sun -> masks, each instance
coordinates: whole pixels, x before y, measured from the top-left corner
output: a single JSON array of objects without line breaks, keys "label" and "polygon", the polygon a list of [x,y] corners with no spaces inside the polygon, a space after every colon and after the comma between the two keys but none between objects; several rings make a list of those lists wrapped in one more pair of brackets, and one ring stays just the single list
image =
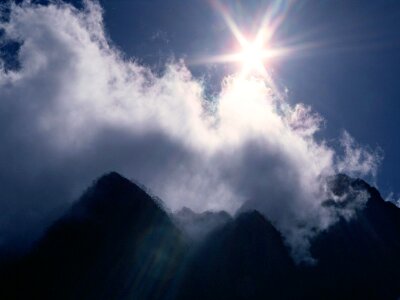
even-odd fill
[{"label": "sun", "polygon": [[232,54],[225,55],[224,57],[220,57],[226,62],[238,62],[241,66],[241,75],[258,75],[267,76],[268,61],[274,57],[282,54],[282,50],[268,47],[267,41],[262,33],[264,32],[259,32],[254,40],[247,40],[242,34],[237,33],[239,43],[241,48],[239,52]]},{"label": "sun", "polygon": [[243,50],[240,54],[240,59],[244,67],[248,67],[256,69],[263,65],[264,60],[266,51],[263,49],[259,47],[254,43],[253,43],[243,48]]},{"label": "sun", "polygon": [[269,48],[266,42],[262,35],[258,35],[256,39],[252,40],[245,39],[244,36],[238,33],[239,51],[235,52],[211,57],[207,57],[197,62],[198,63],[238,63],[241,68],[241,72],[242,76],[253,75],[258,75],[267,76],[267,68],[268,60],[276,56],[282,55],[283,49]]},{"label": "sun", "polygon": [[246,73],[251,72],[256,72],[262,74],[266,72],[265,65],[266,61],[270,54],[267,47],[263,46],[262,43],[255,41],[251,42],[247,42],[242,45],[242,50],[237,56],[238,61],[242,64],[242,71]]},{"label": "sun", "polygon": [[221,14],[228,28],[233,35],[239,47],[239,51],[231,52],[227,51],[227,53],[219,55],[200,58],[191,61],[190,64],[204,64],[227,63],[235,63],[240,65],[240,74],[244,77],[257,75],[265,78],[270,79],[269,71],[272,64],[272,60],[277,57],[287,55],[293,50],[286,47],[280,47],[272,46],[273,42],[272,40],[278,28],[283,21],[285,13],[282,9],[281,5],[277,2],[266,12],[264,17],[258,25],[258,29],[251,38],[245,35],[242,30],[238,27],[226,8],[217,0],[212,0],[212,3]]}]

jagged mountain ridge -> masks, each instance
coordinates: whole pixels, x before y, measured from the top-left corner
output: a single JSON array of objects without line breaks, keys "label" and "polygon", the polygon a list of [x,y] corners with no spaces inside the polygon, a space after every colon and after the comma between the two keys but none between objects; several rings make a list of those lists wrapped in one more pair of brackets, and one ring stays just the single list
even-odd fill
[{"label": "jagged mountain ridge", "polygon": [[[100,178],[63,217],[52,226],[37,244],[30,255],[9,269],[1,271],[1,299],[224,299],[333,299],[342,298],[363,299],[396,299],[400,294],[400,244],[400,210],[390,203],[385,202],[376,190],[363,181],[339,174],[332,182],[332,192],[339,197],[351,190],[366,190],[370,197],[351,219],[340,216],[337,223],[316,237],[311,246],[312,255],[319,262],[314,266],[295,266],[280,234],[266,218],[256,211],[244,213],[232,218],[217,214],[223,220],[199,241],[195,243],[175,225],[174,217],[167,214],[157,202],[138,186],[116,173],[110,173]],[[344,209],[351,204],[351,197],[339,202],[327,199],[325,207],[337,205]],[[206,213],[199,219],[203,221],[216,217],[215,213]]]}]

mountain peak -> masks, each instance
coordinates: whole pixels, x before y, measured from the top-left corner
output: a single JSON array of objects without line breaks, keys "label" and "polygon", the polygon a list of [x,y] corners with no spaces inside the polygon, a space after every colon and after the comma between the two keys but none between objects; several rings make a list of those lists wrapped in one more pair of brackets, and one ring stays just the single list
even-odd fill
[{"label": "mountain peak", "polygon": [[96,180],[93,186],[98,189],[110,189],[114,190],[123,189],[123,190],[135,188],[138,189],[142,189],[134,183],[129,180],[118,173],[114,171],[107,173],[102,176]]},{"label": "mountain peak", "polygon": [[130,181],[117,172],[113,171],[106,173],[100,177],[100,178],[96,181],[100,183],[115,182]]},{"label": "mountain peak", "polygon": [[237,216],[237,220],[240,222],[242,222],[246,220],[251,220],[257,223],[261,222],[265,223],[264,222],[270,223],[269,222],[259,211],[255,210],[250,210],[240,214]]},{"label": "mountain peak", "polygon": [[[25,293],[31,298],[40,299],[126,299],[127,295],[135,299],[153,299],[155,291],[163,295],[168,289],[173,288],[171,283],[185,252],[186,247],[182,236],[165,211],[141,188],[116,172],[112,172],[98,178],[67,213],[52,225],[38,242],[30,256],[27,264],[22,266],[22,273],[27,289],[16,292],[23,294],[16,299],[26,298]],[[132,282],[132,278],[139,278],[148,285],[139,285]]]},{"label": "mountain peak", "polygon": [[116,172],[111,172],[102,176],[94,182],[92,186],[85,192],[81,198],[75,205],[73,209],[77,207],[88,209],[92,211],[102,211],[109,214],[117,210],[156,205],[155,200],[140,187],[123,176]]},{"label": "mountain peak", "polygon": [[131,219],[143,214],[160,214],[165,215],[165,213],[155,200],[140,187],[116,172],[110,172],[98,178],[93,183],[63,216],[59,220],[55,222],[54,226],[50,227],[50,231],[55,228],[62,227],[67,223],[72,223],[93,222],[97,224],[102,223],[106,226],[112,226],[109,224],[118,224],[129,223]]},{"label": "mountain peak", "polygon": [[267,298],[278,299],[287,299],[291,290],[287,289],[286,282],[293,282],[294,266],[280,234],[258,211],[252,210],[238,215],[224,226],[216,230],[209,235],[194,254],[191,263],[186,271],[186,276],[183,284],[181,299],[263,299]]},{"label": "mountain peak", "polygon": [[235,232],[241,232],[244,239],[251,238],[255,232],[258,240],[260,236],[268,237],[269,241],[274,240],[274,242],[279,243],[282,237],[278,230],[274,226],[263,214],[256,210],[250,210],[252,211],[247,211],[240,214],[236,217],[233,223],[235,228]]},{"label": "mountain peak", "polygon": [[363,180],[358,178],[353,178],[345,174],[341,173],[328,177],[327,182],[330,189],[333,193],[335,195],[340,197],[349,192],[350,189],[357,190],[362,190],[369,191],[371,188],[371,186]]}]

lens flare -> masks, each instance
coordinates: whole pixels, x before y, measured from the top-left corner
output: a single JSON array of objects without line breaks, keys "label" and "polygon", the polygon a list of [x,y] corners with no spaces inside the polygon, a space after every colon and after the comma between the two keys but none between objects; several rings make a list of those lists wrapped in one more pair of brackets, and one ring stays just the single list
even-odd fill
[{"label": "lens flare", "polygon": [[273,47],[270,42],[280,24],[282,23],[287,9],[286,5],[282,8],[282,1],[275,2],[265,14],[260,24],[256,35],[252,38],[246,37],[242,32],[229,13],[227,8],[223,4],[216,0],[211,0],[212,4],[221,14],[226,24],[240,47],[240,51],[236,52],[203,58],[191,61],[191,64],[218,63],[239,63],[241,66],[241,73],[243,77],[256,75],[260,75],[268,80],[270,77],[267,71],[268,67],[268,62],[275,57],[282,56],[288,54],[290,49],[281,47]]},{"label": "lens flare", "polygon": [[265,76],[266,70],[264,65],[266,60],[270,55],[268,49],[263,47],[261,44],[256,41],[251,43],[247,42],[242,48],[242,51],[238,55],[238,61],[240,61],[242,65],[242,72],[246,74],[252,72],[256,72]]}]

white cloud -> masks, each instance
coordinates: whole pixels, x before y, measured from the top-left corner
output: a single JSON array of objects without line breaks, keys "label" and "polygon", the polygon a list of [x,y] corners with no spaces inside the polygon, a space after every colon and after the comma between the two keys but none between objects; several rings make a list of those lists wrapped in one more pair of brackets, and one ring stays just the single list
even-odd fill
[{"label": "white cloud", "polygon": [[0,233],[4,241],[42,227],[69,205],[69,201],[78,195],[92,179],[107,171],[116,170],[145,184],[173,210],[186,206],[195,210],[222,209],[234,212],[246,202],[248,206],[258,209],[274,222],[298,255],[303,258],[309,238],[317,231],[330,225],[336,219],[320,208],[320,203],[327,198],[325,178],[339,171],[361,176],[371,174],[375,177],[379,158],[369,151],[356,145],[346,132],[343,137],[345,156],[341,157],[323,141],[318,141],[313,137],[323,122],[322,118],[301,104],[292,107],[274,94],[273,90],[262,80],[255,78],[244,79],[234,74],[225,78],[220,95],[212,103],[216,108],[214,114],[204,108],[211,105],[204,97],[202,83],[194,78],[182,61],[168,65],[161,76],[130,60],[125,60],[106,38],[103,27],[101,7],[89,1],[84,11],[79,11],[66,4],[39,6],[27,2],[21,5],[13,5],[9,21],[1,24],[8,39],[23,42],[19,55],[21,69],[14,71],[0,70],[0,119],[2,123],[0,137],[4,145],[0,150],[1,209],[6,216],[0,223]]},{"label": "white cloud", "polygon": [[339,159],[337,163],[337,168],[339,172],[346,173],[353,176],[362,176],[371,175],[374,179],[376,176],[377,170],[380,163],[383,158],[382,154],[380,149],[374,152],[366,148],[363,148],[358,145],[348,132],[345,131],[342,136],[340,141],[342,146],[344,150],[344,156]]}]

